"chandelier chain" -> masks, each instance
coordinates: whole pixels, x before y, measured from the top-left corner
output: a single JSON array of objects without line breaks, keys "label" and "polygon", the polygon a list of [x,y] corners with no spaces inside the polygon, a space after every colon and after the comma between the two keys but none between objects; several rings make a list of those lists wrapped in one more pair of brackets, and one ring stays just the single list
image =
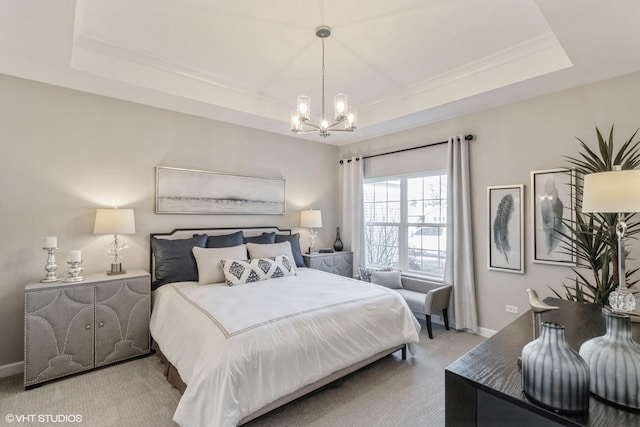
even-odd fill
[{"label": "chandelier chain", "polygon": [[322,44],[322,118],[324,118],[325,114],[325,42],[325,38],[323,37],[321,38]]}]

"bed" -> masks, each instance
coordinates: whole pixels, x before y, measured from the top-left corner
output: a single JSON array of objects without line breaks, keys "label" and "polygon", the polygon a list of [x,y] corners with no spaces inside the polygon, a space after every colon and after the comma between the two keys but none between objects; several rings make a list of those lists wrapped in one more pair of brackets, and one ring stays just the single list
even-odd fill
[{"label": "bed", "polygon": [[[402,351],[402,358],[417,343],[420,326],[402,298],[392,290],[364,282],[294,265],[290,273],[228,286],[229,263],[258,263],[270,259],[284,270],[288,259],[299,259],[299,236],[273,226],[241,229],[178,229],[168,233],[151,234],[151,270],[154,274],[153,306],[150,327],[152,337],[167,365],[167,375],[183,393],[173,419],[182,426],[232,426],[244,423],[396,351]],[[197,259],[188,261],[199,271],[198,277],[176,281],[181,277],[170,277],[170,282],[157,286],[178,265],[188,264],[185,253],[194,240],[206,249],[192,249]],[[218,257],[240,252],[239,231],[250,255],[276,253],[285,248],[284,253],[278,256],[219,262]],[[183,259],[174,256],[170,268],[165,265],[166,251],[158,250],[158,245],[181,246]],[[279,242],[265,243],[259,239],[266,235],[278,237]],[[224,280],[208,283],[221,277],[218,264],[225,264]],[[214,274],[207,270],[214,264],[218,269]],[[217,255],[206,259],[204,253]]]}]

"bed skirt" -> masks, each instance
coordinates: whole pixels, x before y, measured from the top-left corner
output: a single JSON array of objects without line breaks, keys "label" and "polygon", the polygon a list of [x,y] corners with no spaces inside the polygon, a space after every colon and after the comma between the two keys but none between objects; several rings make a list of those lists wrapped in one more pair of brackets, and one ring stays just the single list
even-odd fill
[{"label": "bed skirt", "polygon": [[164,366],[163,373],[167,379],[169,383],[175,387],[181,394],[183,394],[187,386],[180,376],[178,371],[173,364],[170,363],[159,348],[156,348],[156,354]]},{"label": "bed skirt", "polygon": [[[401,350],[402,352],[402,359],[406,360],[406,343],[376,354],[367,359],[337,371],[332,374],[313,383],[309,384],[294,392],[280,398],[242,419],[238,425],[244,424],[294,400],[308,394],[366,366],[395,352]],[[169,383],[175,387],[182,395],[188,385],[182,379],[177,369],[166,358],[156,343],[156,354],[164,366],[163,372]]]}]

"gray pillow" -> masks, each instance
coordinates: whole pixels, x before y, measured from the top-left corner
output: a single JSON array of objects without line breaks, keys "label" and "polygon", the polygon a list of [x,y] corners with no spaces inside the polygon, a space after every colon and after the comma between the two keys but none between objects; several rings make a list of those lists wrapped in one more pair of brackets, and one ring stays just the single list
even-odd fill
[{"label": "gray pillow", "polygon": [[163,285],[169,283],[185,281],[198,281],[198,275],[197,264],[192,252],[193,247],[204,247],[207,240],[207,235],[201,235],[186,239],[174,239],[176,240],[152,238],[151,242],[151,246],[154,257],[155,269],[155,279],[151,288],[154,290]]},{"label": "gray pillow", "polygon": [[371,283],[377,284],[388,288],[395,289],[403,289],[401,278],[401,271],[372,271],[371,274]]},{"label": "gray pillow", "polygon": [[243,243],[248,243],[267,244],[271,244],[275,243],[275,232],[270,232],[272,233],[263,233],[262,235],[256,236],[244,237],[244,239]]},{"label": "gray pillow", "polygon": [[290,242],[293,258],[297,267],[305,267],[304,261],[301,250],[299,238],[301,234],[297,233],[292,235],[282,235],[276,234],[275,239],[275,243],[280,243],[286,241]]},{"label": "gray pillow", "polygon": [[206,244],[206,248],[215,248],[232,247],[244,244],[244,238],[242,230],[234,233],[225,235],[209,235]]},{"label": "gray pillow", "polygon": [[388,272],[393,271],[393,267],[375,268],[368,267],[366,268],[360,268],[359,270],[359,274],[360,280],[368,282],[371,282],[371,274],[375,271],[379,271]]}]

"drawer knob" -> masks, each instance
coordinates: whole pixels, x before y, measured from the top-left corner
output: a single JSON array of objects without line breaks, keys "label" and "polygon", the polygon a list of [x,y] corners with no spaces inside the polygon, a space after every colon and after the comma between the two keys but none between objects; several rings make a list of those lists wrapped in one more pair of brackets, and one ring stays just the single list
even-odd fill
[{"label": "drawer knob", "polygon": [[91,329],[91,325],[87,324],[89,325],[86,325],[86,329],[88,330]]},{"label": "drawer knob", "polygon": [[99,325],[100,327],[104,326],[104,322],[100,322]]}]

